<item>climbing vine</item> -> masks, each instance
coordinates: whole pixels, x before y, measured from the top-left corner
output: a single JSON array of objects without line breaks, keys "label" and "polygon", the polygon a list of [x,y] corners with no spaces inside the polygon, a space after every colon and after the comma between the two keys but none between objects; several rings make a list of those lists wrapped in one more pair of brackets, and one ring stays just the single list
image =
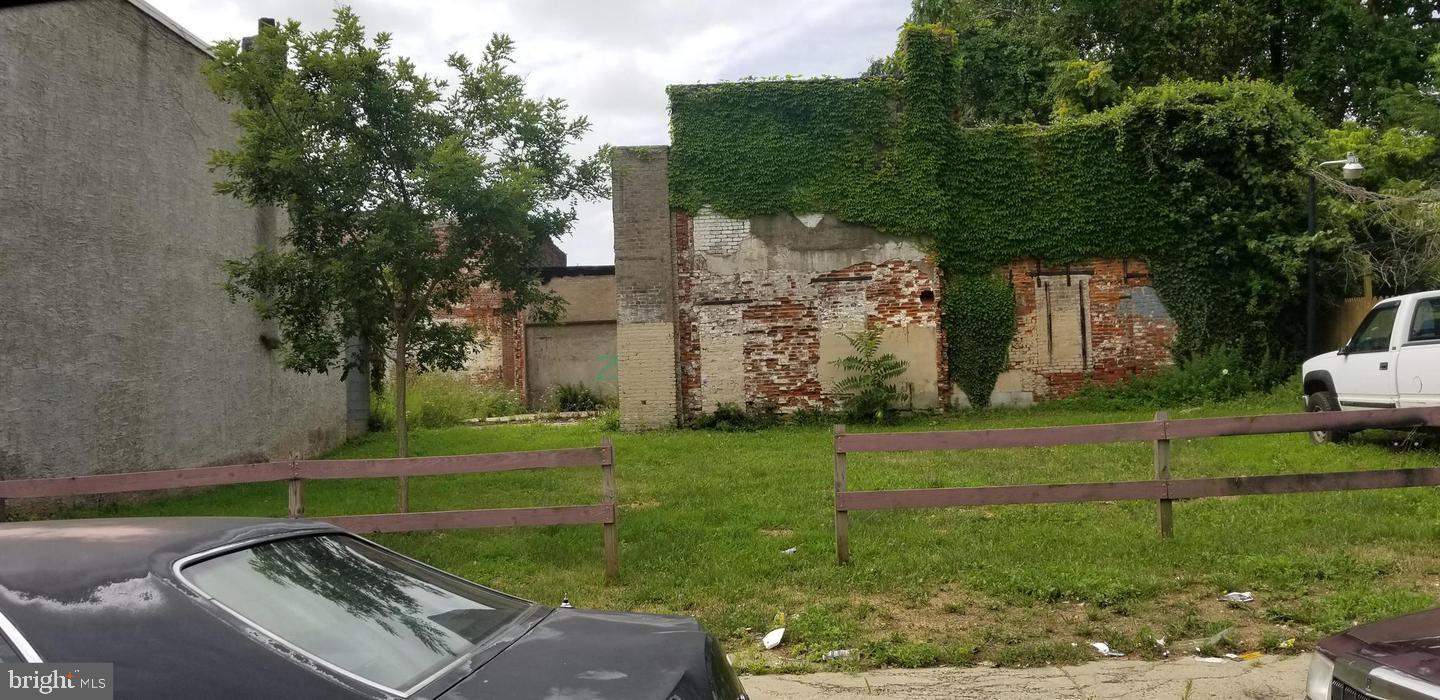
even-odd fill
[{"label": "climbing vine", "polygon": [[998,375],[1004,370],[1008,357],[1008,348],[1016,328],[1015,296],[1007,281],[994,273],[983,272],[972,274],[953,274],[946,277],[941,304],[942,317],[947,335],[947,354],[951,379],[976,405],[985,405],[994,389]]},{"label": "climbing vine", "polygon": [[1013,295],[993,273],[996,267],[1027,257],[1057,265],[1093,257],[1137,257],[1150,263],[1156,287],[1179,327],[1178,355],[1220,343],[1279,354],[1293,352],[1303,316],[1294,306],[1304,253],[1302,180],[1297,165],[1319,126],[1314,116],[1281,87],[1249,81],[1167,83],[1135,92],[1117,106],[1057,122],[1045,128],[1033,125],[964,128],[958,127],[952,33],[937,26],[909,26],[903,30],[892,73],[852,80],[772,81],[672,87],[671,204],[691,212],[707,206],[730,216],[821,211],[886,232],[926,240],[947,279],[942,314],[952,375],[972,399],[983,402],[1000,371],[1015,327]]}]

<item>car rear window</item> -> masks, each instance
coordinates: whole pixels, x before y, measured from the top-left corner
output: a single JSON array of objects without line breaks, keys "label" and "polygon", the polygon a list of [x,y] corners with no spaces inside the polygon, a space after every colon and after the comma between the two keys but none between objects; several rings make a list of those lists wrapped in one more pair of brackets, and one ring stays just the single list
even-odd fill
[{"label": "car rear window", "polygon": [[0,636],[0,663],[11,663],[21,661],[18,653],[3,636]]},{"label": "car rear window", "polygon": [[1431,297],[1418,300],[1412,321],[1411,330],[1408,340],[1413,341],[1424,341],[1440,339],[1440,297]]},{"label": "car rear window", "polygon": [[445,575],[351,536],[305,536],[263,543],[190,564],[179,571],[187,582],[253,626],[333,668],[388,690],[409,694],[513,620],[530,604]]}]

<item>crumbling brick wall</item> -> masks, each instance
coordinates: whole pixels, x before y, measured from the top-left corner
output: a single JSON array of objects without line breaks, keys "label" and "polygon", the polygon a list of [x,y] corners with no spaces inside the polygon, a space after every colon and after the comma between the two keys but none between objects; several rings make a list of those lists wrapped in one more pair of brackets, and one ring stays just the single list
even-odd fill
[{"label": "crumbling brick wall", "polygon": [[1148,265],[1135,259],[1087,260],[1065,266],[1046,266],[1032,259],[1018,261],[1002,269],[1017,294],[1017,331],[1010,347],[1009,366],[995,387],[1001,401],[1067,397],[1088,382],[1109,383],[1152,372],[1172,362],[1171,351],[1177,329],[1151,284]]},{"label": "crumbling brick wall", "polygon": [[679,210],[673,215],[681,418],[690,418],[724,403],[772,405],[785,413],[804,408],[832,408],[838,403],[832,387],[841,376],[833,361],[851,353],[841,334],[875,325],[886,327],[886,348],[912,363],[904,383],[918,386],[912,401],[918,408],[940,406],[948,396],[938,326],[938,276],[922,251],[913,243],[844,224],[828,217],[783,215],[736,220],[706,211],[692,215]]}]

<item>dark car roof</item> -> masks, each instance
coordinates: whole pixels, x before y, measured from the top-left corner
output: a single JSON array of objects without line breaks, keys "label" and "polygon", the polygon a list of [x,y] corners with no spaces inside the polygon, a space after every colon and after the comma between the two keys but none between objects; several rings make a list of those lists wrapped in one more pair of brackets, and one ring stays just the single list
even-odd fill
[{"label": "dark car roof", "polygon": [[97,580],[110,581],[141,576],[153,571],[157,563],[166,570],[180,558],[237,542],[296,533],[338,530],[324,523],[254,518],[193,517],[189,518],[128,518],[0,523],[0,587],[11,590],[43,590],[58,594],[68,589],[88,588]]},{"label": "dark car roof", "polygon": [[185,586],[173,573],[174,564],[183,557],[247,541],[342,530],[326,524],[301,521],[228,518],[125,518],[0,524],[0,611],[46,662],[112,662],[115,666],[115,697],[278,697],[345,698],[383,696],[323,672],[274,644],[267,643]]}]

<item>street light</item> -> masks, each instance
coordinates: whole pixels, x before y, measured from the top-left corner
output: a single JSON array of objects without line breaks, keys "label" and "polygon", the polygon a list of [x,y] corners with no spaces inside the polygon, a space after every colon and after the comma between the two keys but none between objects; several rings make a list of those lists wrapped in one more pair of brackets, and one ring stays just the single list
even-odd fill
[{"label": "street light", "polygon": [[[1311,246],[1307,253],[1307,353],[1312,356],[1317,353],[1318,313],[1316,261],[1313,247],[1316,233],[1316,199],[1317,179],[1313,170],[1308,175],[1308,230]],[[1353,182],[1362,177],[1364,169],[1355,152],[1349,152],[1345,159],[1321,162],[1316,167],[1340,165],[1342,176],[1346,181]]]}]

